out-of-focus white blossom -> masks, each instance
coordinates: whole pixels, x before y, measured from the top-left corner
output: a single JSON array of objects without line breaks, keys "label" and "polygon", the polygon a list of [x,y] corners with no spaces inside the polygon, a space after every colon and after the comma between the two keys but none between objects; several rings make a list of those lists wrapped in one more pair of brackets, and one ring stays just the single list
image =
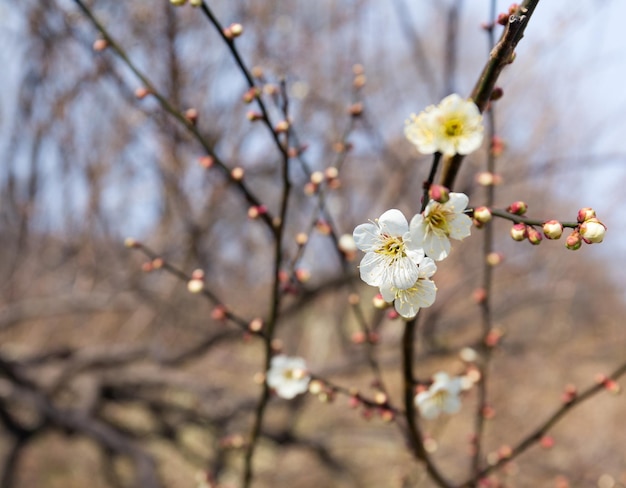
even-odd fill
[{"label": "out-of-focus white blossom", "polygon": [[311,379],[307,371],[306,363],[304,359],[299,357],[289,357],[285,355],[278,355],[273,357],[270,364],[270,368],[267,372],[266,379],[267,385],[274,390],[279,397],[287,399],[291,399],[298,395],[307,391],[309,383]]},{"label": "out-of-focus white blossom", "polygon": [[435,419],[442,413],[453,414],[457,413],[461,408],[461,401],[459,395],[463,389],[464,383],[462,377],[450,378],[448,374],[444,372],[438,372],[433,377],[434,381],[428,390],[418,393],[415,398],[415,403],[422,417],[429,419]]},{"label": "out-of-focus white blossom", "polygon": [[466,155],[478,149],[482,143],[484,131],[482,123],[482,115],[474,102],[463,98],[457,94],[453,94],[444,98],[438,106],[429,106],[418,115],[412,115],[405,128],[405,134],[409,141],[413,143],[422,154],[431,154],[437,152],[450,156],[457,154]]}]

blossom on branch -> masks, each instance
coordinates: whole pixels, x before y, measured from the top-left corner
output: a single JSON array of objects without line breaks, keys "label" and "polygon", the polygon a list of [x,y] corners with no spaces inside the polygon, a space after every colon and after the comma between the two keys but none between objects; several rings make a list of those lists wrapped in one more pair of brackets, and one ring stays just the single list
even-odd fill
[{"label": "blossom on branch", "polygon": [[353,233],[354,240],[357,247],[366,253],[359,266],[361,279],[371,286],[391,286],[401,289],[406,289],[414,285],[419,277],[418,265],[425,256],[420,241],[413,241],[410,236],[409,227],[406,217],[398,209],[392,209],[383,213],[380,218],[375,221],[357,226]]},{"label": "blossom on branch", "polygon": [[431,200],[426,207],[423,213],[414,216],[410,224],[410,233],[412,242],[421,243],[427,256],[437,261],[444,259],[448,256],[451,247],[449,238],[461,240],[469,236],[472,223],[471,218],[463,213],[468,204],[469,200],[465,194],[452,192],[448,202],[442,204]]},{"label": "blossom on branch", "polygon": [[394,302],[395,310],[403,317],[409,319],[416,316],[420,308],[425,308],[430,306],[435,302],[437,288],[434,282],[430,280],[436,271],[437,267],[432,259],[427,257],[422,260],[418,266],[418,278],[414,285],[406,289],[400,289],[388,284],[380,286],[381,295],[386,302]]},{"label": "blossom on branch", "polygon": [[472,100],[464,99],[456,93],[444,98],[438,106],[429,106],[418,115],[412,114],[405,127],[405,134],[408,140],[414,144],[420,153],[427,154],[438,152],[451,157],[456,154],[467,155],[479,148],[482,143],[484,130],[482,123],[482,116],[477,106]]},{"label": "blossom on branch", "polygon": [[299,357],[289,357],[285,355],[276,355],[271,360],[270,367],[266,375],[266,381],[268,386],[274,390],[279,397],[287,399],[291,399],[298,395],[307,391],[311,378],[307,371],[305,360]]},{"label": "blossom on branch", "polygon": [[415,403],[422,417],[426,419],[435,419],[442,413],[453,414],[457,413],[461,408],[461,403],[459,395],[463,388],[463,379],[460,377],[450,378],[448,374],[444,372],[438,372],[433,377],[434,381],[428,390],[418,393],[415,398]]}]

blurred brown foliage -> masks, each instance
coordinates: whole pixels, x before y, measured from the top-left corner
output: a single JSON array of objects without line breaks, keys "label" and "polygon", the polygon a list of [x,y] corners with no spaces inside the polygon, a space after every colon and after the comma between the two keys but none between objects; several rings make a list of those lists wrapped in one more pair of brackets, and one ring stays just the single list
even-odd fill
[{"label": "blurred brown foliage", "polygon": [[[184,283],[163,271],[141,272],[144,256],[123,246],[124,237],[132,234],[182,270],[205,269],[208,287],[242,318],[262,317],[267,313],[272,267],[271,235],[259,222],[248,219],[246,202],[221,174],[198,165],[202,151],[186,131],[150,98],[136,100],[137,80],[113,53],[91,49],[97,33],[71,1],[24,1],[0,7],[7,15],[5,48],[10,50],[2,96],[4,140],[0,178],[0,453],[3,487],[196,486],[196,473],[209,470],[225,486],[237,485],[242,461],[237,442],[247,436],[260,387],[252,379],[262,368],[262,347],[231,324],[211,318],[212,304],[188,292]],[[329,192],[324,204],[341,234],[395,206],[410,216],[417,211],[428,164],[402,137],[403,119],[450,91],[468,92],[487,55],[485,37],[478,27],[488,8],[434,0],[419,10],[406,1],[371,1],[307,2],[217,1],[212,5],[223,23],[242,22],[245,32],[237,42],[247,64],[262,67],[267,85],[286,80],[295,132],[308,149],[302,156],[311,171],[339,164],[341,186]],[[560,405],[565,384],[588,385],[625,359],[624,298],[609,275],[610,262],[587,246],[577,253],[566,251],[560,240],[536,247],[508,240],[508,224],[495,221],[496,246],[507,258],[496,271],[493,322],[506,333],[492,360],[489,394],[496,416],[486,424],[486,453],[517,442]],[[198,109],[198,127],[229,167],[244,167],[246,182],[271,210],[278,203],[279,156],[266,128],[246,120],[247,106],[240,99],[247,88],[227,49],[197,9],[144,0],[120,2],[92,2],[95,13],[138,66],[175,107]],[[397,428],[375,416],[368,421],[341,396],[328,405],[309,395],[290,402],[272,398],[255,461],[256,486],[338,487],[429,486],[421,466],[412,459]],[[496,190],[500,206],[524,198],[535,217],[573,220],[586,195],[559,186],[562,148],[569,143],[565,121],[535,94],[551,90],[549,68],[525,69],[530,46],[509,69],[516,78],[503,80],[505,98],[496,104],[498,131],[509,143],[499,162],[504,183]],[[299,265],[313,275],[287,302],[276,332],[287,353],[305,357],[313,373],[372,394],[371,374],[363,347],[350,340],[358,328],[348,302],[351,284],[358,284],[357,267],[343,271],[330,238],[314,230]],[[554,449],[533,448],[497,475],[508,486],[549,486],[562,474],[575,486],[591,486],[604,472],[626,485],[625,402],[604,393],[576,409],[553,430]],[[480,315],[471,297],[482,271],[481,231],[475,230],[438,269],[438,300],[420,319],[418,374],[424,378],[439,370],[462,372],[459,350],[480,342]],[[438,444],[432,456],[450,478],[460,481],[467,477],[474,396],[468,393],[462,414],[423,426]],[[360,289],[367,320],[381,336],[374,352],[391,393],[400,398],[399,345],[401,326],[370,306],[373,289]],[[303,192],[309,176],[294,160],[291,176],[295,189],[289,206],[287,260],[296,256],[295,236],[317,219],[317,200]],[[484,151],[467,159],[457,187],[479,205],[483,194],[473,179],[484,163]],[[364,66],[365,86],[354,88],[354,64]],[[346,110],[354,102],[363,102],[363,115],[353,118]],[[276,121],[280,110],[265,92]],[[619,233],[610,227],[608,240]]]}]

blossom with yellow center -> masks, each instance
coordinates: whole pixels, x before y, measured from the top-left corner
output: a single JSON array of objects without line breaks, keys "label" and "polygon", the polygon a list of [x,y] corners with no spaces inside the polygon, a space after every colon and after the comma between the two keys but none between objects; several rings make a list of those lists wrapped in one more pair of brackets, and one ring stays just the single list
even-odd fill
[{"label": "blossom with yellow center", "polygon": [[406,289],[412,287],[419,277],[418,265],[424,257],[424,251],[419,243],[413,242],[410,235],[408,221],[401,211],[395,209],[391,209],[382,214],[380,218],[375,221],[357,226],[353,233],[354,241],[357,247],[366,253],[359,266],[361,279],[371,286],[392,286],[399,289]]},{"label": "blossom with yellow center", "polygon": [[275,391],[278,396],[287,399],[291,399],[298,395],[307,391],[310,380],[310,376],[307,372],[307,368],[304,359],[297,357],[289,357],[285,355],[276,355],[271,360],[270,367],[266,375],[267,385]]},{"label": "blossom with yellow center", "polygon": [[463,213],[468,204],[469,200],[465,194],[451,192],[449,200],[445,203],[441,203],[431,200],[426,207],[423,213],[415,215],[411,221],[410,228],[411,240],[423,247],[427,256],[437,261],[444,259],[448,256],[451,247],[449,238],[461,240],[469,236],[472,223],[471,218]]},{"label": "blossom with yellow center", "polygon": [[437,289],[434,282],[430,280],[436,271],[437,267],[432,259],[425,257],[418,266],[418,278],[414,284],[408,289],[399,289],[388,284],[380,286],[380,291],[384,300],[389,303],[394,302],[395,310],[403,317],[409,319],[416,316],[420,308],[425,308],[430,306],[434,303]]},{"label": "blossom with yellow center", "polygon": [[482,143],[484,132],[482,117],[478,108],[472,100],[464,99],[456,93],[444,98],[438,106],[430,106],[418,115],[412,114],[405,127],[405,134],[408,140],[414,144],[420,153],[429,154],[437,152],[450,156],[457,154],[466,155],[478,149]]},{"label": "blossom with yellow center", "polygon": [[433,376],[434,381],[428,390],[418,393],[415,398],[415,404],[418,408],[421,416],[427,419],[432,419],[436,418],[442,413],[453,414],[458,412],[461,408],[461,403],[459,395],[463,388],[463,379],[459,377],[450,378],[448,374],[444,372],[439,372]]}]

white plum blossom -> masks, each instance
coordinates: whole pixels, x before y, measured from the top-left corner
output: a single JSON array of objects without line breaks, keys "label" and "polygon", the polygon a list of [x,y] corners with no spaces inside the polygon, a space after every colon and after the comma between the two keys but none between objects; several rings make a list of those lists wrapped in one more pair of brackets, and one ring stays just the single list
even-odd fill
[{"label": "white plum blossom", "polygon": [[274,390],[279,397],[287,399],[291,399],[298,395],[307,391],[311,378],[307,371],[305,360],[299,357],[289,357],[285,355],[276,355],[271,360],[270,367],[266,375],[266,381],[268,386]]},{"label": "white plum blossom", "polygon": [[418,115],[412,114],[405,127],[405,134],[408,140],[414,144],[420,153],[429,154],[437,152],[450,156],[457,154],[466,155],[478,149],[482,143],[484,131],[482,123],[482,116],[477,106],[472,100],[463,98],[457,94],[451,94],[443,99],[438,106],[430,106]]},{"label": "white plum blossom", "polygon": [[391,286],[401,289],[407,289],[414,285],[419,276],[418,265],[424,257],[424,252],[420,241],[413,242],[410,235],[408,222],[402,212],[396,209],[392,209],[385,212],[375,222],[371,222],[357,226],[353,233],[355,243],[358,248],[366,253],[359,265],[361,280],[372,286]]},{"label": "white plum blossom", "polygon": [[469,200],[465,194],[451,192],[449,200],[445,203],[441,203],[431,200],[426,207],[423,213],[415,215],[411,221],[410,226],[411,241],[422,246],[427,256],[437,261],[444,259],[448,256],[451,247],[449,238],[461,240],[469,236],[472,223],[471,218],[463,213],[468,204]]},{"label": "white plum blossom", "polygon": [[415,403],[422,417],[426,419],[435,419],[442,413],[453,414],[457,413],[461,408],[461,403],[459,395],[464,388],[464,382],[462,377],[450,378],[448,374],[444,372],[438,372],[433,377],[434,381],[428,390],[418,393],[415,398]]},{"label": "white plum blossom", "polygon": [[433,276],[437,269],[436,265],[431,258],[425,257],[418,266],[418,278],[414,285],[406,289],[400,289],[388,284],[380,286],[381,295],[386,302],[394,302],[395,310],[403,317],[409,319],[416,316],[420,308],[425,308],[430,306],[435,302],[437,288],[434,282],[428,279]]}]

